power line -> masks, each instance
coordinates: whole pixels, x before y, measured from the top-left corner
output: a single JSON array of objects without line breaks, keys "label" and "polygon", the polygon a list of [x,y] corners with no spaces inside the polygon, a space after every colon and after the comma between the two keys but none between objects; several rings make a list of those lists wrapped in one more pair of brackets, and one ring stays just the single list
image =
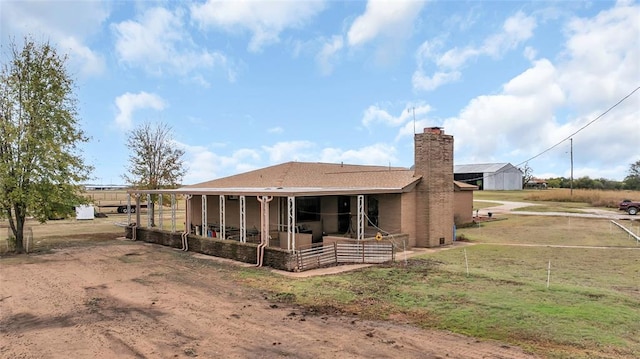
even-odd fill
[{"label": "power line", "polygon": [[568,140],[604,116],[631,96],[640,89],[640,85],[616,103],[610,107],[605,111],[589,122],[562,140],[547,149],[536,155],[516,165],[518,167],[544,154],[549,151]]},{"label": "power line", "polygon": [[[630,97],[636,92],[640,90],[640,86],[638,86],[628,94],[595,118],[577,130],[562,140],[558,142],[552,146],[532,157],[514,166],[519,168],[522,165],[544,154],[570,139],[577,134],[604,116],[619,105]],[[486,176],[475,178],[460,180],[463,182],[469,183],[478,180],[482,180],[486,177],[490,177],[499,174],[497,173],[493,174]]]}]

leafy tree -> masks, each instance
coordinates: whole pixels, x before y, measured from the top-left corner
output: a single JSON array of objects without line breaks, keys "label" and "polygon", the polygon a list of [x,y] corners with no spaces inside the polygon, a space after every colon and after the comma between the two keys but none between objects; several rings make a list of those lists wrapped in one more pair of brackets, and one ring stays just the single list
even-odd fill
[{"label": "leafy tree", "polygon": [[42,222],[55,216],[68,215],[73,211],[73,206],[87,201],[81,194],[82,188],[80,183],[88,179],[92,168],[85,164],[78,148],[79,144],[89,141],[79,127],[76,100],[73,90],[73,82],[65,67],[67,56],[58,56],[53,46],[48,43],[36,44],[31,38],[25,38],[23,47],[19,48],[14,42],[10,44],[10,59],[1,66],[0,75],[0,216],[7,218],[14,238],[17,252],[23,252],[24,229],[26,216],[31,216]]},{"label": "leafy tree", "polygon": [[640,190],[640,159],[630,165],[629,171],[627,176],[625,177],[624,184],[625,189],[634,190]]},{"label": "leafy tree", "polygon": [[[177,186],[182,179],[185,168],[183,160],[184,150],[178,147],[173,140],[171,127],[164,123],[155,124],[145,123],[129,132],[127,145],[132,151],[129,157],[128,173],[123,176],[126,182],[138,189],[152,189],[173,188]],[[153,195],[148,206],[149,215],[152,220],[152,225],[155,225],[154,216],[154,204],[157,200],[157,196]]]},{"label": "leafy tree", "polygon": [[522,168],[519,168],[522,173],[523,173],[522,182],[522,188],[525,188],[525,185],[529,182],[534,178],[533,173],[533,169],[529,166],[527,161]]},{"label": "leafy tree", "polygon": [[562,177],[559,177],[555,178],[551,178],[547,180],[548,187],[551,188],[562,188],[564,187],[563,185],[565,181],[566,183],[566,178]]}]

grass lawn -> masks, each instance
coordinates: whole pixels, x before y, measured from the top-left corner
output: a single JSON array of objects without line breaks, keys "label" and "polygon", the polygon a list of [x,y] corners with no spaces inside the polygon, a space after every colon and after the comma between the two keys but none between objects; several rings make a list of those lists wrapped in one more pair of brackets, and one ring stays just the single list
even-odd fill
[{"label": "grass lawn", "polygon": [[[539,216],[523,216],[508,214],[495,221],[485,222],[475,227],[458,229],[457,234],[466,237],[470,243],[459,243],[446,249],[384,266],[375,266],[336,275],[296,279],[281,276],[263,268],[238,268],[228,272],[241,284],[259,288],[274,300],[304,306],[318,313],[347,313],[361,318],[391,320],[427,328],[443,329],[473,336],[479,339],[494,339],[520,346],[543,357],[556,358],[640,358],[640,243],[607,220],[582,218]],[[107,219],[83,223],[66,223],[34,226],[34,239],[47,240],[53,233],[63,237],[67,233],[79,233],[85,224],[87,233],[124,232],[110,223],[120,217],[114,215]],[[475,198],[491,206],[497,201],[526,201],[530,191],[509,191],[491,192],[477,191]],[[550,200],[535,202],[555,211],[569,211],[586,207],[580,202]],[[634,233],[640,233],[640,216],[638,220],[620,222]]]},{"label": "grass lawn", "polygon": [[[471,240],[469,245],[460,244],[448,249],[402,261],[386,267],[372,267],[338,275],[293,280],[255,269],[245,269],[239,274],[238,280],[271,293],[273,299],[286,301],[313,308],[319,311],[353,313],[363,318],[400,321],[427,328],[444,329],[484,339],[495,339],[518,345],[534,353],[551,358],[636,358],[640,349],[640,246],[625,233],[605,220],[527,216],[513,216],[506,220],[484,223],[481,227],[458,230]],[[549,261],[551,265],[549,289],[547,283]]]}]

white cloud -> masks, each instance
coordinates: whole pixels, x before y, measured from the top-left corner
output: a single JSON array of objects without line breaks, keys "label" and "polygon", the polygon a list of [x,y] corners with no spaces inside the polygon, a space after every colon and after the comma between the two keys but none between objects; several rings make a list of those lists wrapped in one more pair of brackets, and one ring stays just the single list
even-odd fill
[{"label": "white cloud", "polygon": [[194,146],[183,143],[178,143],[179,146],[185,150],[185,162],[188,169],[183,180],[183,184],[193,184],[252,170],[258,168],[257,162],[262,158],[257,150],[243,148],[235,151],[228,155],[223,155],[212,151],[210,147],[220,147],[215,144],[207,146]]},{"label": "white cloud", "polygon": [[[219,52],[210,52],[194,43],[183,22],[183,12],[179,9],[173,12],[161,7],[156,7],[145,10],[138,20],[128,20],[112,25],[116,38],[115,48],[120,62],[130,66],[139,67],[152,74],[161,75],[167,72],[173,74],[185,75],[205,69],[220,68],[226,72],[229,80],[233,82],[235,74],[233,69],[225,55]],[[209,86],[197,73],[193,76],[193,80]]]},{"label": "white cloud", "polygon": [[547,60],[539,60],[534,66],[513,79],[503,86],[503,90],[501,94],[480,96],[473,99],[460,113],[456,118],[446,119],[444,126],[450,133],[455,133],[458,139],[464,139],[459,144],[467,149],[471,148],[473,153],[490,154],[498,154],[508,148],[542,150],[553,138],[552,128],[555,121],[554,114],[558,107],[562,106],[565,101],[565,94],[557,82],[557,72],[554,66]]},{"label": "white cloud", "polygon": [[532,47],[528,46],[524,49],[523,53],[524,57],[528,59],[529,61],[533,61],[536,59],[537,55],[537,50]]},{"label": "white cloud", "polygon": [[278,127],[274,127],[267,130],[268,133],[279,134],[283,133],[284,131],[285,130],[281,127],[277,126]]},{"label": "white cloud", "polygon": [[402,125],[408,122],[412,123],[414,114],[418,119],[431,111],[431,107],[424,104],[419,104],[417,105],[409,105],[403,109],[398,116],[391,115],[388,111],[382,108],[378,105],[371,105],[364,111],[362,123],[366,128],[376,123],[381,123],[388,126],[395,127]]},{"label": "white cloud", "polygon": [[262,149],[268,154],[269,160],[273,163],[280,163],[290,161],[308,161],[312,156],[312,154],[306,150],[314,148],[315,144],[309,141],[290,141],[286,142],[279,142],[271,146],[262,146]]},{"label": "white cloud", "polygon": [[133,123],[132,116],[135,111],[145,109],[153,109],[158,111],[163,110],[166,106],[165,101],[159,96],[145,92],[142,92],[135,94],[128,92],[116,98],[115,102],[118,112],[115,119],[115,123],[117,127],[123,130],[127,130],[131,128]]},{"label": "white cloud", "polygon": [[320,12],[324,9],[324,1],[262,1],[240,0],[235,1],[217,0],[209,0],[203,4],[195,4],[191,6],[191,17],[203,27],[217,27],[232,32],[239,30],[246,30],[253,33],[247,49],[253,52],[260,52],[265,46],[278,42],[280,33],[289,28],[301,28]]},{"label": "white cloud", "polygon": [[320,52],[316,55],[316,60],[320,67],[321,71],[324,75],[328,75],[332,73],[335,59],[337,52],[342,49],[344,45],[342,36],[336,35],[329,40],[325,41]]},{"label": "white cloud", "polygon": [[412,83],[414,88],[428,91],[433,90],[445,84],[454,82],[459,80],[462,74],[458,71],[448,72],[442,72],[438,71],[431,76],[425,75],[423,71],[420,69],[413,73],[412,79]]},{"label": "white cloud", "polygon": [[425,2],[420,1],[407,1],[369,0],[366,8],[365,13],[356,18],[350,28],[347,35],[348,42],[350,46],[357,46],[365,44],[381,36],[389,38],[400,38],[405,36],[411,30],[414,21],[418,16]]},{"label": "white cloud", "polygon": [[320,162],[335,163],[361,164],[376,165],[389,165],[396,166],[393,164],[398,163],[398,159],[396,157],[396,148],[384,143],[378,143],[373,145],[357,149],[345,150],[347,151],[337,148],[324,148],[320,156]]},{"label": "white cloud", "polygon": [[[461,70],[469,60],[482,56],[490,56],[496,58],[503,56],[507,51],[512,50],[533,36],[533,31],[537,25],[534,17],[526,16],[523,12],[519,12],[505,20],[502,31],[486,38],[480,46],[455,47],[441,54],[436,51],[442,46],[442,39],[429,40],[425,41],[416,52],[418,66],[413,76],[412,81],[414,89],[431,91],[445,84],[457,81],[461,78]],[[425,67],[429,62],[433,62],[438,70],[431,76],[425,74]]]},{"label": "white cloud", "polygon": [[70,37],[59,40],[59,45],[61,49],[68,49],[70,54],[70,60],[76,67],[80,69],[80,73],[84,76],[98,75],[103,73],[106,67],[104,59],[102,56],[93,51],[88,47],[80,43],[77,38]]},{"label": "white cloud", "polygon": [[[574,158],[576,163],[575,176],[587,175],[593,178],[603,177],[621,180],[626,172],[621,163],[629,164],[637,160],[637,151],[630,151],[628,143],[637,143],[640,130],[640,91],[635,94],[596,121],[592,122],[638,86],[640,55],[640,24],[637,20],[640,15],[640,7],[618,4],[615,8],[603,11],[591,18],[576,18],[567,23],[563,55],[558,57],[555,63],[545,58],[534,61],[531,67],[504,84],[501,93],[476,97],[456,116],[445,120],[444,127],[456,137],[456,163],[507,161],[517,164],[539,154],[569,137],[573,138]],[[557,169],[556,175],[567,175],[569,164],[569,144],[568,140],[528,163],[535,170],[537,165]]]},{"label": "white cloud", "polygon": [[200,146],[194,146],[178,142],[178,146],[185,150],[185,159],[188,169],[183,181],[184,184],[192,184],[237,174],[264,167],[262,152],[264,151],[269,157],[270,164],[278,164],[290,161],[302,161],[336,163],[344,162],[349,164],[388,165],[397,166],[399,161],[396,156],[397,150],[392,146],[385,143],[378,143],[360,148],[345,150],[339,148],[329,147],[323,149],[318,152],[314,143],[306,141],[277,142],[274,146],[264,146],[260,149],[245,148],[234,151],[227,155],[215,152],[211,149],[214,145]]},{"label": "white cloud", "polygon": [[562,71],[560,81],[568,90],[570,100],[575,106],[590,110],[602,108],[613,103],[637,86],[640,78],[640,23],[640,7],[627,4],[621,2],[614,8],[602,12],[595,17],[586,19],[576,18],[568,23],[565,30],[568,37],[566,44],[565,59],[559,66]]},{"label": "white cloud", "polygon": [[[20,40],[26,36],[32,36],[34,40],[38,42],[51,41],[52,45],[56,45],[60,54],[67,54],[72,68],[84,77],[102,74],[106,67],[103,55],[93,50],[87,43],[93,34],[100,30],[103,22],[108,18],[110,12],[108,3],[91,1],[75,2],[3,1],[1,5],[0,18],[0,34],[5,34]],[[73,21],[69,21],[69,14],[73,14]],[[2,37],[3,42],[9,38]]]}]

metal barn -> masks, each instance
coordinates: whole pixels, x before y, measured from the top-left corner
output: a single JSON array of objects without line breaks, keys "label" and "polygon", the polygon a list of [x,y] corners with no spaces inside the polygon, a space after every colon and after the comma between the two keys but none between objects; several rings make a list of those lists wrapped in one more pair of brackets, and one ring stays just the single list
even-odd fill
[{"label": "metal barn", "polygon": [[522,184],[523,174],[521,170],[509,163],[490,163],[486,164],[476,164],[454,165],[454,180],[478,186],[479,190],[522,190]]}]

